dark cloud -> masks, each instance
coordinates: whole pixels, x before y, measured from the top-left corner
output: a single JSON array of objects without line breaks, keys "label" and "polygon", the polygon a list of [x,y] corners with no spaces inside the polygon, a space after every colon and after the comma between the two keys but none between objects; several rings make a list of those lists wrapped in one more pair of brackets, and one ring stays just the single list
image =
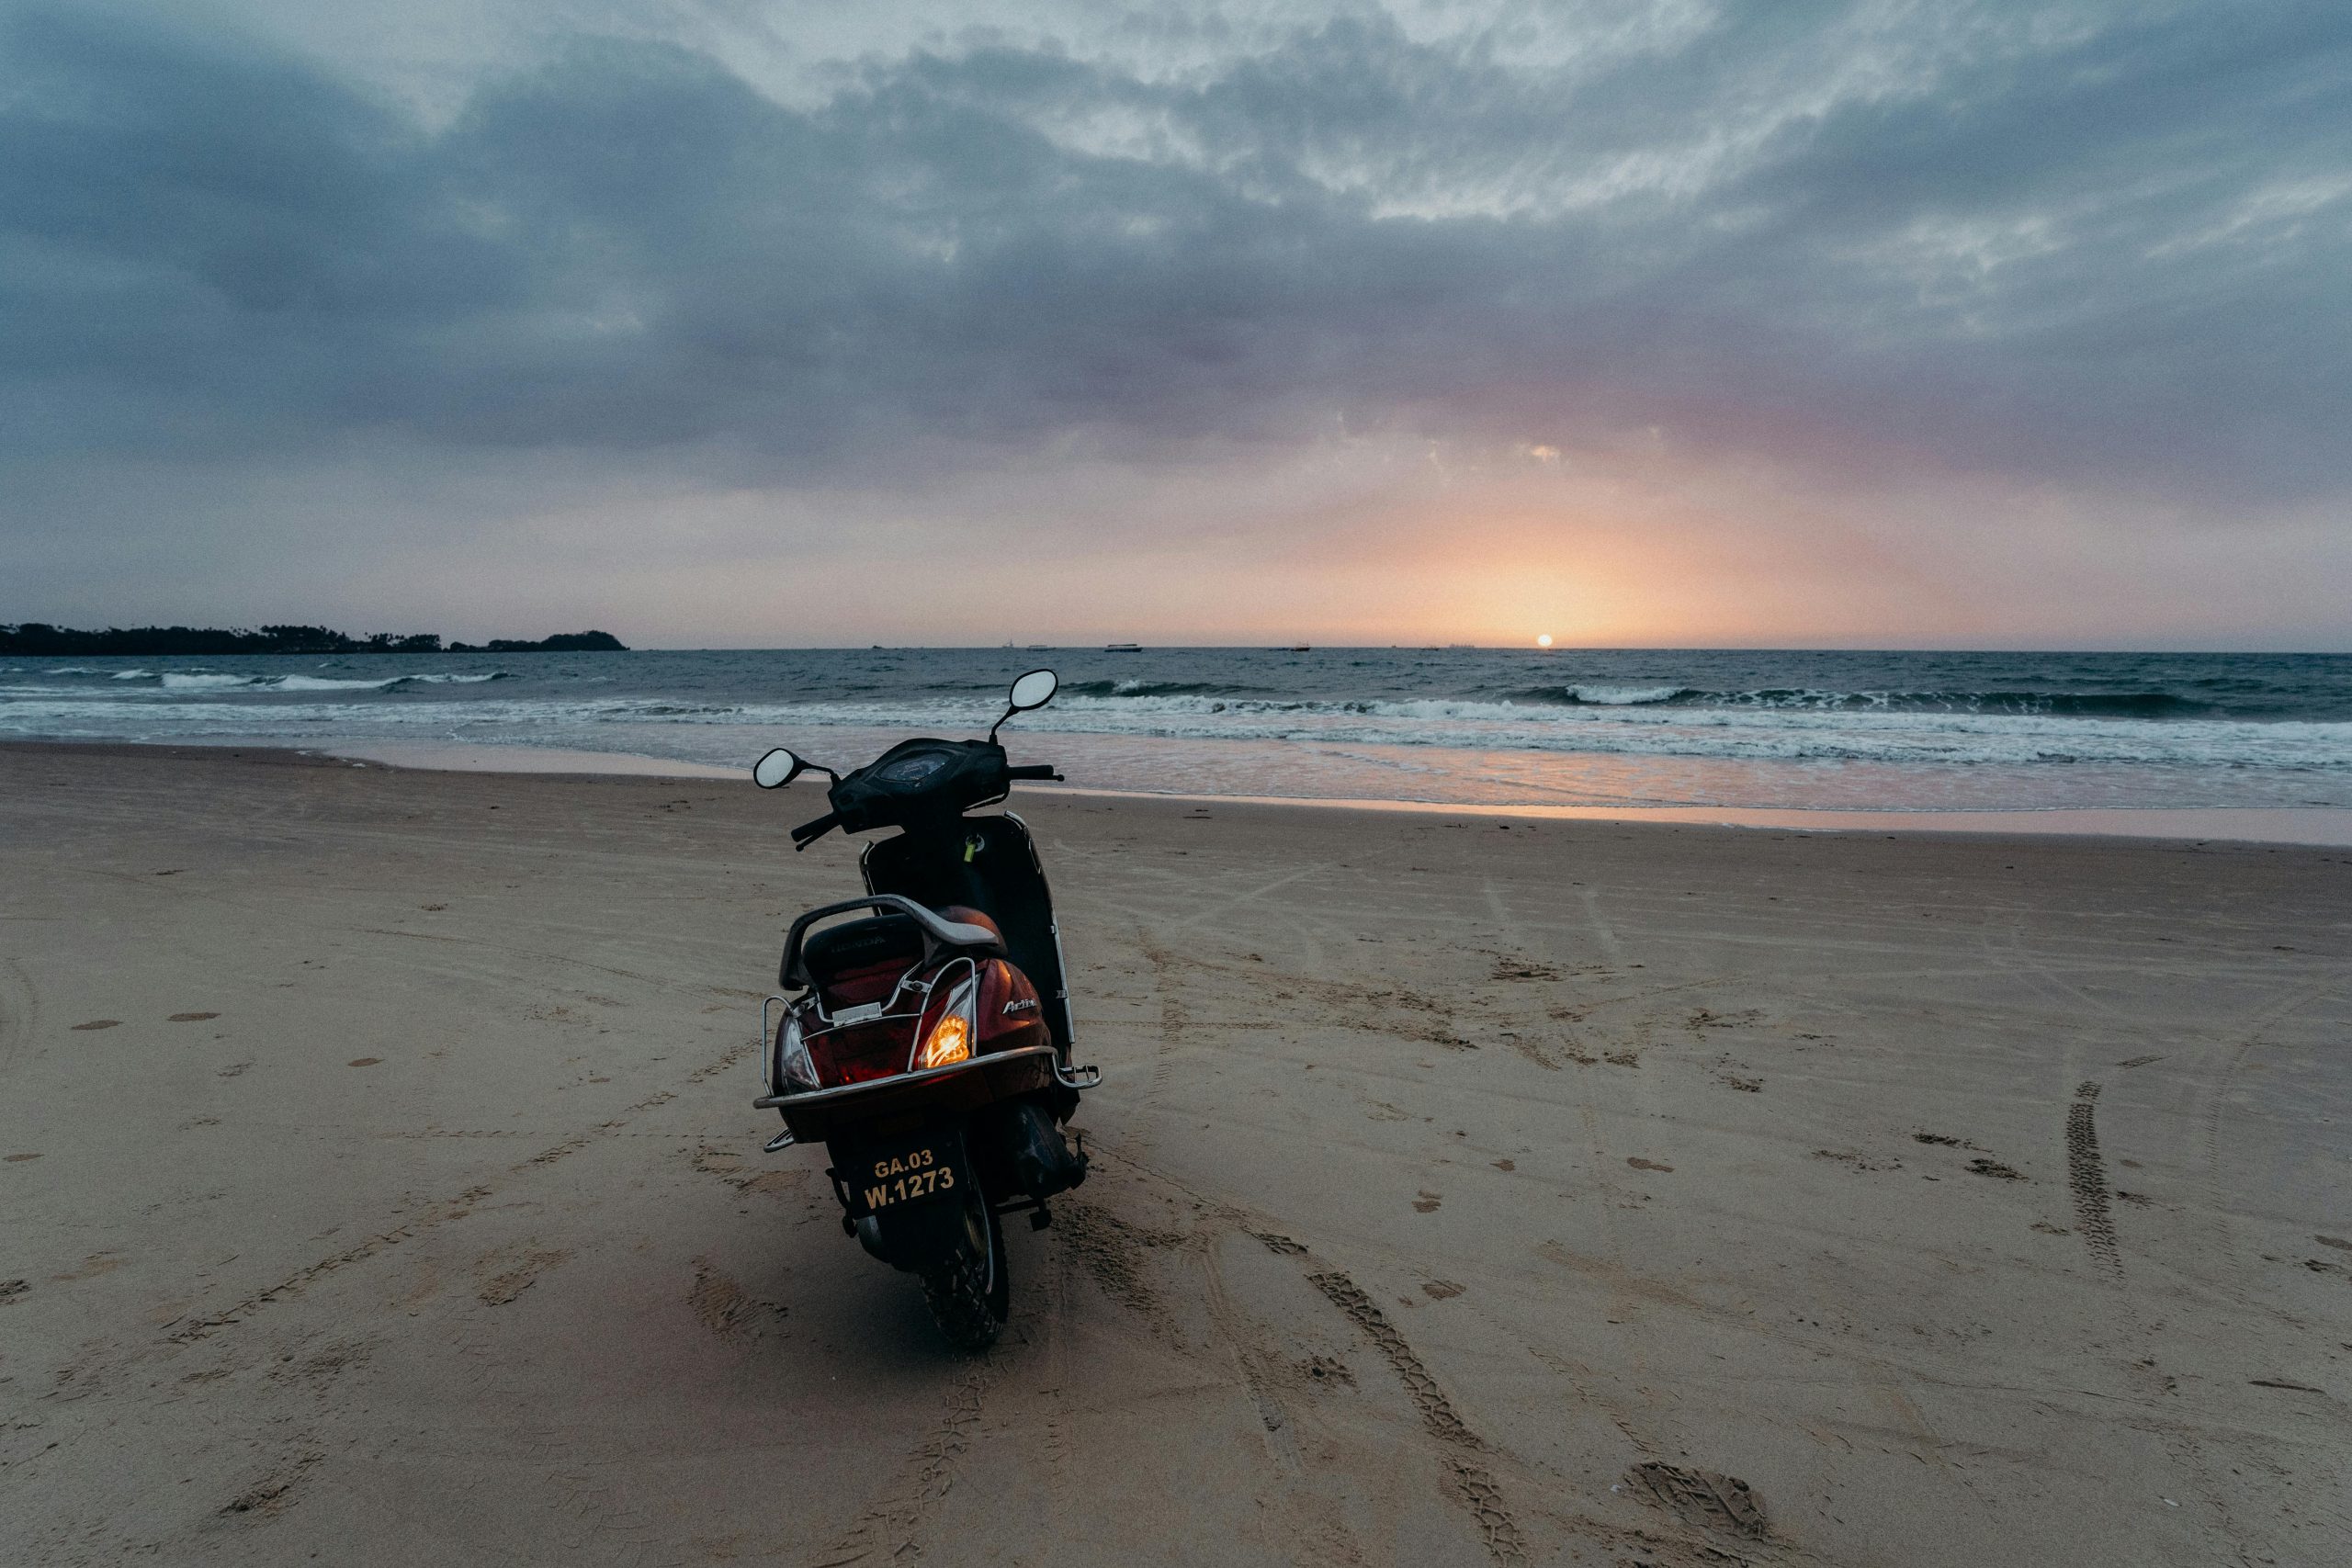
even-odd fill
[{"label": "dark cloud", "polygon": [[1656,424],[1691,443],[1823,465],[1897,453],[1963,468],[2253,504],[2333,493],[2352,480],[2352,10],[2335,4],[1922,10],[1895,25],[1844,5],[1747,6],[1646,47],[1546,56],[1506,30],[1428,43],[1374,16],[1309,25],[1207,65],[1153,72],[1035,44],[989,44],[865,62],[817,104],[787,107],[700,53],[660,43],[582,39],[527,67],[488,73],[448,124],[263,46],[56,9],[17,18],[0,61],[0,457],[268,454],[394,433],[433,448],[723,446],[750,473],[840,480],[942,440],[1033,448],[1068,441],[1141,456],[1201,440],[1284,443],[1333,423],[1476,441],[1561,441]]}]

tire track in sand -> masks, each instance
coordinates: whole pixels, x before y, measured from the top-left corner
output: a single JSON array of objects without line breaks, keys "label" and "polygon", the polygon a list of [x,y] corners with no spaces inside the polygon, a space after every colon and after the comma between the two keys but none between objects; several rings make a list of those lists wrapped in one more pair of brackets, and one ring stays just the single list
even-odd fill
[{"label": "tire track in sand", "polygon": [[[1373,1560],[1351,1530],[1334,1500],[1310,1485],[1317,1473],[1298,1438],[1299,1413],[1283,1398],[1284,1354],[1237,1304],[1219,1256],[1220,1245],[1237,1235],[1254,1235],[1242,1211],[1199,1194],[1161,1172],[1131,1164],[1123,1148],[1099,1145],[1104,1176],[1124,1168],[1191,1200],[1189,1228],[1129,1221],[1101,1202],[1058,1200],[1052,1234],[1058,1238],[1046,1344],[1054,1412],[1048,1420],[1045,1443],[1051,1487],[1069,1485],[1059,1391],[1068,1386],[1064,1338],[1074,1281],[1084,1276],[1110,1301],[1136,1315],[1141,1327],[1191,1362],[1203,1363],[1223,1352],[1225,1367],[1261,1427],[1267,1489],[1259,1496],[1269,1528],[1283,1529],[1285,1559],[1305,1568],[1359,1568]],[[1176,1292],[1189,1299],[1197,1293],[1208,1318],[1208,1342],[1188,1342],[1152,1283],[1148,1258],[1198,1270],[1197,1292],[1186,1285]]]},{"label": "tire track in sand", "polygon": [[[496,1190],[493,1183],[474,1184],[449,1199],[431,1204],[415,1218],[373,1235],[360,1242],[310,1263],[275,1283],[247,1296],[223,1311],[179,1319],[165,1336],[171,1343],[191,1345],[247,1320],[280,1302],[299,1297],[318,1279],[367,1259],[468,1215]],[[629,1118],[676,1099],[674,1090],[661,1089],[623,1109],[622,1115],[579,1133],[509,1168],[508,1175],[526,1175],[557,1163],[628,1126]]]},{"label": "tire track in sand", "polygon": [[2221,1220],[2224,1213],[2222,1178],[2224,1164],[2223,1126],[2230,1085],[2245,1059],[2273,1028],[2304,1009],[2325,999],[2345,987],[2345,979],[2335,976],[2300,992],[2256,1016],[2215,1071],[2207,1086],[2200,1132],[2201,1151],[2208,1210],[2215,1216],[2218,1242],[2234,1263],[2238,1255],[2235,1233]]},{"label": "tire track in sand", "polygon": [[21,964],[11,959],[0,961],[0,1077],[6,1073],[19,1051],[36,1033],[40,1010],[40,997],[29,975]]},{"label": "tire track in sand", "polygon": [[[1275,1230],[1272,1217],[1204,1193],[1121,1150],[1120,1163],[1192,1201],[1202,1227],[1191,1239],[1210,1270],[1206,1287],[1211,1321],[1238,1360],[1244,1389],[1267,1434],[1267,1448],[1278,1465],[1306,1461],[1289,1429],[1293,1416],[1278,1396],[1271,1350],[1258,1341],[1231,1299],[1212,1255],[1222,1235],[1237,1233],[1250,1236],[1273,1253],[1296,1259],[1309,1269],[1307,1279],[1370,1339],[1396,1373],[1445,1466],[1445,1493],[1470,1517],[1497,1568],[1519,1568],[1532,1561],[1521,1531],[1483,1456],[1488,1451],[1484,1439],[1464,1421],[1434,1376],[1369,1296],[1343,1270],[1318,1267],[1307,1247]],[[1362,1562],[1363,1550],[1335,1514],[1311,1508],[1313,1526],[1293,1540],[1302,1561]]]},{"label": "tire track in sand", "polygon": [[947,1387],[941,1418],[914,1444],[893,1483],[841,1534],[806,1558],[808,1568],[839,1568],[866,1560],[886,1562],[920,1559],[922,1529],[952,1488],[958,1467],[978,1431],[994,1363],[984,1359],[971,1363],[960,1378]]},{"label": "tire track in sand", "polygon": [[315,1280],[370,1258],[449,1223],[465,1218],[492,1190],[487,1186],[475,1186],[445,1201],[429,1206],[418,1218],[372,1235],[359,1243],[312,1262],[274,1284],[251,1294],[220,1313],[183,1320],[166,1337],[175,1344],[188,1345],[204,1340],[220,1330],[243,1322],[279,1302],[300,1296]]},{"label": "tire track in sand", "polygon": [[2109,1272],[2120,1277],[2121,1270],[2119,1245],[2108,1201],[2108,1179],[2096,1132],[2095,1105],[2102,1085],[2087,1080],[2079,1086],[2067,1111],[2065,1137],[2068,1157],[2069,1185],[2073,1194],[2076,1225],[2095,1260]]},{"label": "tire track in sand", "polygon": [[1478,1459],[1487,1445],[1461,1417],[1437,1381],[1375,1303],[1343,1271],[1321,1269],[1307,1277],[1383,1355],[1402,1382],[1430,1436],[1442,1445],[1449,1472],[1449,1491],[1475,1521],[1489,1557],[1501,1568],[1514,1568],[1530,1561],[1524,1538],[1494,1478]]},{"label": "tire track in sand", "polygon": [[1189,1012],[1174,987],[1176,964],[1172,955],[1152,940],[1148,929],[1138,925],[1136,942],[1152,968],[1152,986],[1158,996],[1159,1014],[1155,1051],[1148,1083],[1144,1097],[1147,1103],[1156,1103],[1163,1095],[1172,1077],[1172,1057],[1189,1025]]}]

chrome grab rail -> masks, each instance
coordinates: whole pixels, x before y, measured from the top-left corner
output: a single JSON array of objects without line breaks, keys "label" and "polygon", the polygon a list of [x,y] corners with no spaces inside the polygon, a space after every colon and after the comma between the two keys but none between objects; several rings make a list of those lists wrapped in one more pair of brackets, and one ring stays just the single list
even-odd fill
[{"label": "chrome grab rail", "polygon": [[[780,1042],[780,1027],[771,1027],[769,1021],[771,1005],[781,1004],[788,1010],[791,1004],[787,998],[774,994],[763,998],[761,1012],[763,1086],[771,1089],[780,1080],[780,1066],[776,1055]],[[797,1141],[787,1127],[763,1145],[763,1153],[773,1154],[791,1145]]]},{"label": "chrome grab rail", "polygon": [[990,1053],[934,1068],[918,1070],[821,1089],[803,1091],[797,1094],[771,1094],[753,1100],[753,1108],[771,1109],[821,1103],[837,1099],[850,1098],[870,1090],[941,1078],[988,1066],[1040,1055],[1052,1055],[1054,1046],[1037,1045],[1005,1052]]},{"label": "chrome grab rail", "polygon": [[788,998],[772,994],[763,999],[761,1013],[761,1058],[763,1085],[772,1089],[780,1078],[780,1064],[776,1059],[780,1038],[780,1026],[771,1026],[769,1020],[771,1005],[781,1004],[788,1010],[791,1005]]},{"label": "chrome grab rail", "polygon": [[[787,1106],[814,1104],[853,1096],[868,1090],[947,1077],[992,1064],[1056,1053],[1052,1045],[1037,1045],[1004,1052],[989,1053],[936,1068],[924,1069],[796,1094],[768,1094],[752,1101],[754,1108],[780,1110]],[[1092,1066],[1066,1069],[1057,1057],[1050,1065],[1055,1078],[1064,1087],[1078,1090],[1098,1087],[1102,1079],[1101,1068]]]},{"label": "chrome grab rail", "polygon": [[911,918],[926,937],[926,961],[941,948],[1002,952],[1001,941],[987,929],[951,920],[915,900],[898,894],[873,894],[806,911],[788,929],[779,981],[787,987],[807,987],[810,983],[801,961],[801,947],[808,927],[820,919],[860,909],[872,909],[902,914]]}]

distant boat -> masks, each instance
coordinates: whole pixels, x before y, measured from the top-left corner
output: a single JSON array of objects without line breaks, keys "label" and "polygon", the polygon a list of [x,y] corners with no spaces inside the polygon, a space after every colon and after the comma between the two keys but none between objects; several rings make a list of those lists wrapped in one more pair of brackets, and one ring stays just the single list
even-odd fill
[{"label": "distant boat", "polygon": [[1105,646],[1104,652],[1142,652],[1141,646],[1135,643],[1114,643]]},{"label": "distant boat", "polygon": [[1273,651],[1281,651],[1295,653],[1304,653],[1312,651],[1310,645],[1295,645],[1274,649]]}]

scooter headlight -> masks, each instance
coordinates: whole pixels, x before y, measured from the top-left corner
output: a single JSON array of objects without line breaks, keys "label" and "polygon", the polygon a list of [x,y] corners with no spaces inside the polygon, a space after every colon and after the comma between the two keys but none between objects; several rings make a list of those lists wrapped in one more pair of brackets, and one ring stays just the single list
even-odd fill
[{"label": "scooter headlight", "polygon": [[976,977],[967,977],[951,991],[940,1015],[932,1025],[918,1052],[915,1066],[918,1071],[953,1065],[970,1059],[976,1038]]},{"label": "scooter headlight", "polygon": [[786,1011],[779,1029],[776,1043],[777,1092],[812,1091],[821,1087],[813,1061],[804,1043],[800,1014],[796,1010]]}]

